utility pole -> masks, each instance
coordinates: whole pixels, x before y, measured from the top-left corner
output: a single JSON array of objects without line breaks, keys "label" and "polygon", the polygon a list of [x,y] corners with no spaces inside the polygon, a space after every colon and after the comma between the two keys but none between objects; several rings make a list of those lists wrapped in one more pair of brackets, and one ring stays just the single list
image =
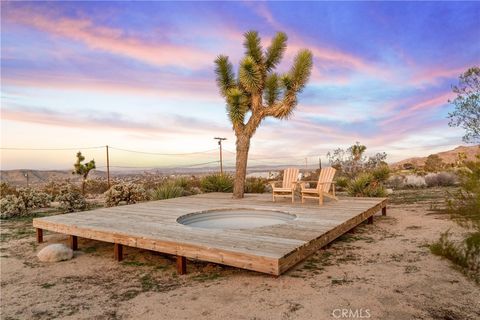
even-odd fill
[{"label": "utility pole", "polygon": [[107,144],[106,146],[106,154],[107,170],[107,183],[109,190],[110,188],[110,177],[109,154],[109,148]]},{"label": "utility pole", "polygon": [[28,170],[24,175],[26,177],[27,189],[29,186],[29,179]]},{"label": "utility pole", "polygon": [[322,169],[322,164],[321,157],[319,157],[319,169]]},{"label": "utility pole", "polygon": [[223,167],[222,150],[222,141],[227,140],[226,138],[222,137],[215,137],[214,139],[218,140],[219,149],[220,155],[220,167],[221,173],[223,176]]}]

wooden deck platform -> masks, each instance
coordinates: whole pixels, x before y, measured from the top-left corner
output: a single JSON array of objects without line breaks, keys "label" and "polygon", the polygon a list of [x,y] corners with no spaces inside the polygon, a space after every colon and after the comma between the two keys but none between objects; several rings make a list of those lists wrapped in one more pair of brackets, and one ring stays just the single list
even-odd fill
[{"label": "wooden deck platform", "polygon": [[[43,241],[42,229],[69,235],[72,248],[76,249],[78,237],[114,243],[115,259],[122,260],[122,246],[136,247],[176,255],[178,271],[184,274],[186,258],[197,259],[275,275],[281,274],[325,245],[366,220],[373,221],[372,215],[380,211],[386,215],[387,198],[342,198],[338,201],[327,201],[320,207],[315,201],[303,204],[299,201],[293,204],[286,200],[273,203],[269,194],[247,194],[244,199],[237,200],[231,199],[231,194],[211,193],[199,195],[88,211],[33,219],[33,225],[37,230],[37,241]],[[297,219],[282,224],[242,230],[221,230],[190,227],[178,223],[177,218],[183,215],[213,209],[251,209],[274,210],[295,214]]]}]

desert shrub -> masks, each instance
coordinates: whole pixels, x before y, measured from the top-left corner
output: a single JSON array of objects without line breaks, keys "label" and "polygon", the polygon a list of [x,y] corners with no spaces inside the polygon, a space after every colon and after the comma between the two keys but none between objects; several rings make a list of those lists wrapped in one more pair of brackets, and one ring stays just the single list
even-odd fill
[{"label": "desert shrub", "polygon": [[461,241],[455,241],[451,240],[451,233],[447,232],[441,234],[440,239],[429,246],[432,253],[446,258],[456,264],[465,273],[472,278],[478,283],[480,283],[480,232],[471,233],[466,238]]},{"label": "desert shrub", "polygon": [[203,192],[232,192],[233,188],[233,184],[234,180],[232,176],[228,174],[214,174],[208,175],[203,177],[200,181],[200,187]]},{"label": "desert shrub", "polygon": [[480,232],[480,159],[476,161],[466,162],[465,170],[459,171],[460,186],[460,190],[450,195],[449,199],[447,199],[448,210],[452,217],[463,226],[474,228]]},{"label": "desert shrub", "polygon": [[385,197],[386,193],[385,189],[380,181],[376,180],[372,173],[360,173],[358,176],[350,181],[347,186],[347,191],[350,196],[359,197]]},{"label": "desert shrub", "polygon": [[108,181],[104,179],[90,179],[85,182],[85,193],[88,194],[96,194],[96,195],[105,193],[109,188],[108,187]]},{"label": "desert shrub", "polygon": [[0,218],[2,219],[6,219],[25,214],[27,211],[25,207],[25,205],[21,198],[11,194],[5,196],[0,199]]},{"label": "desert shrub", "polygon": [[2,198],[8,195],[17,195],[16,188],[12,186],[8,183],[4,181],[0,182],[0,197]]},{"label": "desert shrub", "polygon": [[429,187],[442,186],[452,186],[456,184],[457,182],[457,178],[455,174],[448,172],[442,172],[437,174],[433,173],[427,174],[425,177],[425,181],[427,186]]},{"label": "desert shrub", "polygon": [[73,187],[72,183],[68,180],[62,181],[58,181],[52,180],[43,186],[42,191],[48,194],[54,198],[61,194],[61,191],[66,188],[70,185]]},{"label": "desert shrub", "polygon": [[17,190],[18,197],[22,199],[25,204],[27,210],[31,209],[48,207],[51,203],[52,197],[46,193],[29,188],[21,188]]},{"label": "desert shrub", "polygon": [[110,207],[119,205],[121,202],[125,202],[127,204],[131,204],[146,200],[147,198],[147,194],[144,188],[140,185],[129,182],[125,183],[121,183],[113,186],[108,190],[104,193],[106,206]]},{"label": "desert shrub", "polygon": [[461,241],[451,241],[449,231],[442,233],[439,240],[431,246],[431,250],[435,254],[443,256],[455,263],[464,272],[480,283],[480,155],[478,155],[478,160],[466,162],[463,170],[458,171],[460,182],[460,190],[450,195],[447,199],[447,210],[455,221],[462,226],[475,231],[470,233]]},{"label": "desert shrub", "polygon": [[421,176],[415,175],[406,175],[405,177],[405,181],[404,183],[405,187],[410,188],[422,188],[426,187],[426,185],[425,178]]},{"label": "desert shrub", "polygon": [[245,188],[245,193],[264,193],[266,188],[267,183],[267,179],[262,178],[251,177],[246,179]]},{"label": "desert shrub", "polygon": [[373,175],[374,179],[380,182],[386,182],[390,175],[390,170],[388,166],[386,165],[380,165],[371,170],[371,174]]},{"label": "desert shrub", "polygon": [[406,181],[405,177],[401,175],[396,175],[389,177],[387,181],[386,180],[386,185],[394,189],[401,189],[405,187],[405,183]]},{"label": "desert shrub", "polygon": [[341,190],[343,190],[347,188],[349,180],[347,177],[342,176],[335,178],[336,184],[336,186]]},{"label": "desert shrub", "polygon": [[48,207],[51,202],[51,198],[48,194],[29,188],[21,188],[15,190],[16,195],[12,194],[7,195],[2,198],[0,206],[1,214],[1,218],[5,219],[10,218],[16,216],[26,216],[30,214],[33,209]]},{"label": "desert shrub", "polygon": [[427,157],[424,167],[425,171],[430,172],[437,172],[441,170],[441,169],[445,167],[445,163],[443,161],[439,156],[435,154],[432,154]]},{"label": "desert shrub", "polygon": [[89,207],[87,202],[84,196],[80,190],[74,186],[69,184],[64,186],[60,189],[58,194],[55,199],[55,200],[59,202],[59,209],[63,212],[74,212],[87,210]]},{"label": "desert shrub", "polygon": [[160,186],[156,188],[151,191],[150,196],[152,200],[160,200],[174,198],[183,196],[184,194],[185,189],[178,185],[184,181],[172,180],[164,183]]}]

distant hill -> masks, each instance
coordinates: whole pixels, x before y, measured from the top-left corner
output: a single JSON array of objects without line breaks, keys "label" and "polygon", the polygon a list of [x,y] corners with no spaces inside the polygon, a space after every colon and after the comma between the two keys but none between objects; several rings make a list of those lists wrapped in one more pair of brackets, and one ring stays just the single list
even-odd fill
[{"label": "distant hill", "polygon": [[[480,153],[480,145],[473,146],[459,146],[452,150],[444,151],[436,154],[442,159],[444,163],[449,164],[455,164],[458,158],[458,153],[464,153],[468,160],[474,160],[476,154]],[[428,155],[424,157],[417,157],[409,158],[392,164],[389,166],[395,169],[399,169],[403,168],[403,164],[410,163],[416,167],[420,167],[424,166]]]},{"label": "distant hill", "polygon": [[[52,181],[62,181],[69,180],[75,183],[80,183],[81,179],[78,175],[73,175],[70,170],[42,170],[20,169],[14,170],[0,170],[0,181],[4,181],[15,186],[23,187],[27,185],[27,177],[24,175],[28,174],[28,182],[29,186],[40,186]],[[171,168],[135,170],[111,171],[111,179],[120,178],[126,178],[129,180],[134,180],[143,178],[147,176],[156,175],[164,176],[177,175],[200,175],[215,173],[219,171],[219,167],[200,167],[196,168]],[[288,165],[270,166],[252,166],[248,168],[248,173],[261,172],[267,173],[280,171],[286,167],[298,167],[303,170],[303,166]],[[90,179],[96,179],[101,178],[106,179],[107,175],[106,171],[92,170],[88,177]],[[227,172],[233,173],[236,168],[227,166],[223,168]]]},{"label": "distant hill", "polygon": [[[67,170],[39,170],[21,169],[16,170],[4,170],[0,171],[0,180],[7,182],[13,185],[20,186],[27,186],[27,174],[28,176],[28,184],[32,186],[44,184],[50,181],[55,180],[55,181],[66,180],[68,179],[73,182],[80,182],[80,176],[76,175],[73,175],[71,171]],[[106,177],[106,172],[96,170],[92,170],[89,176],[90,179],[101,178]]]}]

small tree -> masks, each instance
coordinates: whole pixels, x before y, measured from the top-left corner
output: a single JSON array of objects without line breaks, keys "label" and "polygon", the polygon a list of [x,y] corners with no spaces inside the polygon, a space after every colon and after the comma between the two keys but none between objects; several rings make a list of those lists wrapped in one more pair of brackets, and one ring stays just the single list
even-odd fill
[{"label": "small tree", "polygon": [[459,126],[465,129],[466,133],[463,137],[463,141],[470,143],[475,143],[480,141],[480,67],[472,67],[459,76],[459,84],[456,86],[452,86],[452,91],[458,96],[452,101],[448,101],[455,106],[455,110],[448,115],[450,126]]},{"label": "small tree", "polygon": [[220,55],[215,61],[216,66],[215,70],[217,83],[221,94],[226,100],[228,116],[232,124],[236,137],[236,171],[233,192],[234,198],[242,198],[244,194],[247,163],[250,141],[252,137],[264,118],[269,117],[280,119],[285,119],[289,118],[298,102],[297,95],[304,87],[309,78],[313,64],[311,51],[302,49],[296,56],[293,65],[288,73],[280,75],[273,71],[281,60],[286,49],[287,37],[285,33],[280,32],[275,35],[270,46],[265,52],[261,45],[261,39],[256,31],[249,31],[244,34],[245,57],[241,60],[238,73],[238,78],[235,78],[232,65],[229,61],[228,56]]},{"label": "small tree", "polygon": [[436,172],[441,170],[444,166],[443,160],[437,155],[436,154],[432,154],[427,157],[424,167],[425,171],[430,172]]},{"label": "small tree", "polygon": [[77,159],[75,164],[74,165],[74,170],[71,174],[76,174],[82,176],[82,194],[85,194],[85,183],[87,179],[88,175],[91,170],[96,168],[95,161],[93,160],[89,161],[89,162],[84,164],[82,163],[85,159],[85,158],[80,151],[76,154]]}]

